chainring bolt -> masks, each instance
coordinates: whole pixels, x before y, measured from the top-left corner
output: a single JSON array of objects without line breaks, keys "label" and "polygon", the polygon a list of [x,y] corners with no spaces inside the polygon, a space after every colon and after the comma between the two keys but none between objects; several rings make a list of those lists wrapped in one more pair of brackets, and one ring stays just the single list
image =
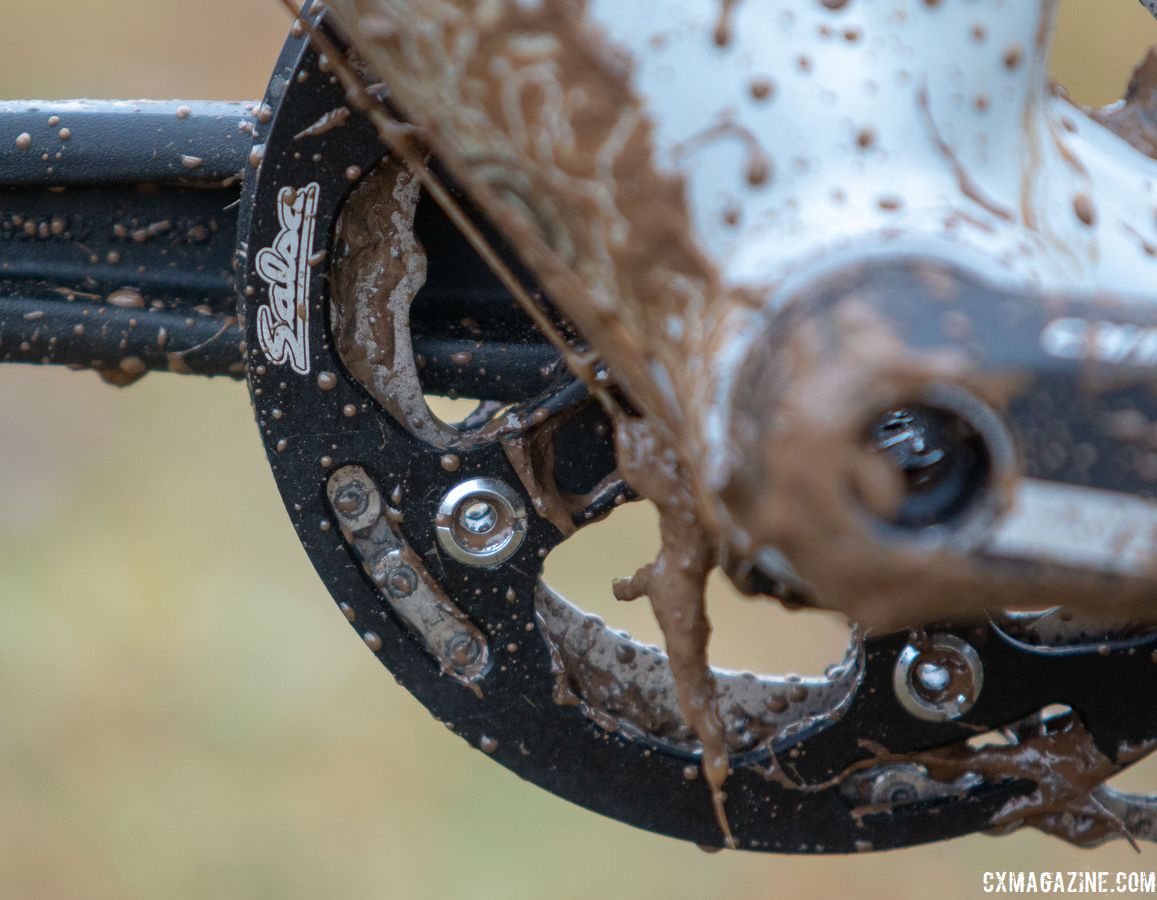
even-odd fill
[{"label": "chainring bolt", "polygon": [[503,481],[493,478],[472,478],[459,483],[444,496],[439,506],[435,520],[435,532],[440,546],[455,560],[472,566],[493,568],[512,557],[521,545],[527,530],[527,512],[522,497]]},{"label": "chainring bolt", "polygon": [[893,686],[898,702],[908,713],[921,720],[935,722],[953,721],[967,714],[979,697],[983,684],[983,666],[978,653],[972,646],[954,635],[942,634],[921,642],[906,644],[898,656],[893,675]]}]

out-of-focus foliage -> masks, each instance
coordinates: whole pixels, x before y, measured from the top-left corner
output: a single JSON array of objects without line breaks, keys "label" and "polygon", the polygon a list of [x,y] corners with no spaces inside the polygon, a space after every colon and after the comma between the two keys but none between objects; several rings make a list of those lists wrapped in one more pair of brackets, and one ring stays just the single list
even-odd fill
[{"label": "out-of-focus foliage", "polygon": [[[381,669],[334,608],[297,543],[276,495],[241,386],[155,375],[122,392],[104,386],[91,374],[2,367],[0,388],[0,897],[34,898],[580,897],[608,893],[656,897],[761,896],[900,897],[931,891],[943,899],[977,896],[984,869],[1154,868],[1154,856],[1116,846],[1088,855],[1028,832],[998,841],[982,837],[906,852],[845,859],[778,858],[732,853],[713,855],[596,817],[526,785],[443,729]],[[289,23],[276,0],[43,0],[7,3],[0,31],[0,96],[258,97]],[[1086,103],[1112,99],[1157,29],[1135,0],[1066,0],[1055,71]],[[720,587],[713,593],[717,659],[742,668],[815,669],[836,658],[845,630],[837,623],[736,600]],[[613,608],[608,581],[646,560],[654,545],[652,517],[638,506],[619,513],[549,563],[557,584],[617,624],[654,636],[645,607]]]}]

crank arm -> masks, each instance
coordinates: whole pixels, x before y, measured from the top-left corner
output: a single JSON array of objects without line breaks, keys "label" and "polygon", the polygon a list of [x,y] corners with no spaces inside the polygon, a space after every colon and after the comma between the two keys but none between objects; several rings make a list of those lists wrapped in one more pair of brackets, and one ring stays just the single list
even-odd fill
[{"label": "crank arm", "polygon": [[[924,263],[896,263],[839,274],[791,301],[774,328],[779,367],[745,386],[754,395],[774,393],[776,434],[763,436],[776,455],[775,437],[814,429],[810,439],[847,456],[836,466],[838,486],[822,465],[784,489],[805,491],[815,498],[842,496],[842,509],[818,499],[810,506],[814,521],[795,523],[801,534],[820,526],[859,544],[850,561],[870,558],[874,584],[893,584],[920,568],[930,574],[912,595],[941,591],[947,596],[942,615],[977,614],[981,607],[961,609],[961,594],[989,607],[1039,604],[1050,597],[1101,615],[1131,614],[1151,619],[1157,592],[1157,434],[1157,313],[1147,304],[1105,298],[1035,297]],[[843,397],[816,429],[815,392],[822,389]],[[906,608],[902,605],[866,619],[906,625]]]},{"label": "crank arm", "polygon": [[15,151],[6,151],[0,170],[0,359],[7,362],[48,363],[95,368],[121,383],[154,369],[209,375],[243,375],[231,269],[241,177],[250,149],[251,105],[230,103],[47,101],[0,105],[0,121],[6,134],[17,135]]},{"label": "crank arm", "polygon": [[[0,105],[0,131],[18,136],[16,152],[5,152],[0,168],[0,361],[97,369],[112,383],[126,384],[150,371],[243,378],[244,365],[234,272],[238,235],[243,171],[262,162],[252,134],[271,114],[268,106],[241,102],[46,101]],[[502,400],[544,387],[557,370],[557,355],[533,328],[433,203],[424,200],[415,229],[430,255],[427,284],[414,311],[415,352],[424,363],[423,385],[432,393]]]}]

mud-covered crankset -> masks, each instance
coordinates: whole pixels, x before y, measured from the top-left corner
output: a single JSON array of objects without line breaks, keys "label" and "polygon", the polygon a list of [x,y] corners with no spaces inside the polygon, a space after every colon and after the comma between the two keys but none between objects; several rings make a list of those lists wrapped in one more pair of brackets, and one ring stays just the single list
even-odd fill
[{"label": "mud-covered crankset", "polygon": [[[572,534],[634,496],[616,473],[613,431],[604,414],[400,163],[390,158],[326,61],[302,34],[288,41],[258,119],[243,198],[238,261],[252,399],[273,471],[300,540],[346,619],[397,680],[454,732],[519,775],[569,800],[631,824],[712,847],[724,842],[697,764],[698,743],[681,716],[667,659],[555,594],[540,578],[545,557]],[[844,852],[898,847],[981,831],[1033,825],[1083,844],[1153,832],[1154,808],[1145,800],[1116,794],[1102,782],[1149,751],[1157,738],[1157,633],[1087,622],[1053,611],[995,617],[982,626],[930,625],[921,632],[855,638],[845,660],[816,679],[715,672],[733,771],[726,785],[726,816],[740,848],[784,852]],[[455,426],[440,422],[424,401],[428,393],[478,399],[476,412]]]}]

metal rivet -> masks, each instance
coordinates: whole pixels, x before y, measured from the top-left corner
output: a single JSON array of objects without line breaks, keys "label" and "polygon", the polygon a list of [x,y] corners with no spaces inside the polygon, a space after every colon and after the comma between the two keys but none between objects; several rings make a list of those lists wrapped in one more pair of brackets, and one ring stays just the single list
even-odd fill
[{"label": "metal rivet", "polygon": [[362,486],[357,482],[352,482],[342,488],[334,500],[334,506],[341,514],[354,519],[366,510],[368,503],[368,497]]},{"label": "metal rivet", "polygon": [[460,668],[465,668],[477,661],[482,649],[478,641],[471,635],[463,633],[457,633],[448,640],[446,647],[447,654],[453,663]]},{"label": "metal rivet", "polygon": [[397,597],[406,597],[413,593],[417,586],[418,582],[417,576],[413,569],[406,566],[400,566],[389,572],[386,583],[390,593]]}]

